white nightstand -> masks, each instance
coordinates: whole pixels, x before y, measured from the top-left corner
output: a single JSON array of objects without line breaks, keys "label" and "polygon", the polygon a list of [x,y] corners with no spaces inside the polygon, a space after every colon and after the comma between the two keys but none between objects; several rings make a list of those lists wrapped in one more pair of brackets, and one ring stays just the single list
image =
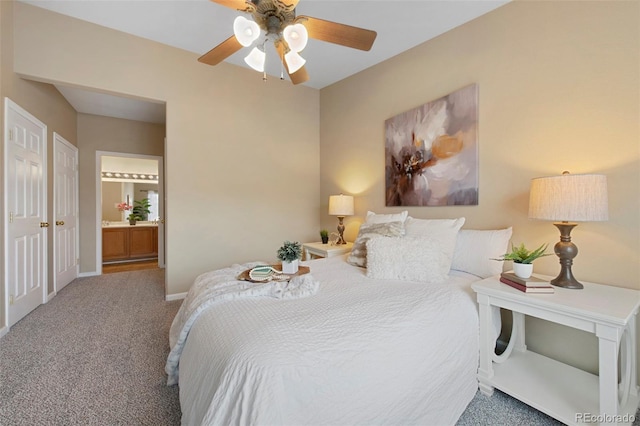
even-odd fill
[{"label": "white nightstand", "polygon": [[[583,282],[584,290],[573,290],[555,287],[555,294],[527,294],[499,282],[497,276],[474,283],[472,287],[476,292],[480,310],[480,365],[478,373],[479,385],[482,392],[490,396],[496,388],[569,425],[576,425],[588,423],[631,424],[640,400],[636,379],[637,370],[636,337],[636,317],[640,304],[640,291]],[[525,343],[525,314],[596,334],[599,340],[599,376],[581,370],[527,350]],[[512,337],[506,350],[499,356],[494,353],[495,337],[492,331],[493,306],[511,310],[513,314]],[[620,372],[618,366],[618,355],[620,349],[620,356]],[[622,380],[618,384],[619,373]]]},{"label": "white nightstand", "polygon": [[313,256],[326,258],[336,256],[350,252],[353,246],[353,242],[348,242],[345,244],[337,245],[333,245],[329,243],[325,244],[321,242],[314,242],[310,243],[303,243],[303,249],[305,257],[305,260],[311,260]]}]

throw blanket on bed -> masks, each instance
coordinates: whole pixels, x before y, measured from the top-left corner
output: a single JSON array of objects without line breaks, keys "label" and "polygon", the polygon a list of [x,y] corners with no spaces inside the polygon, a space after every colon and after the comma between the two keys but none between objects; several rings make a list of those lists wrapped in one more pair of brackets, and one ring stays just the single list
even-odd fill
[{"label": "throw blanket on bed", "polygon": [[209,272],[199,276],[189,291],[176,316],[170,329],[170,343],[171,351],[168,356],[165,370],[168,375],[168,385],[178,384],[178,367],[183,348],[191,327],[202,312],[213,305],[230,299],[257,297],[268,297],[280,299],[289,299],[305,297],[315,294],[320,284],[309,274],[294,277],[289,281],[258,283],[237,280],[237,276],[246,270],[265,263],[253,262]]}]

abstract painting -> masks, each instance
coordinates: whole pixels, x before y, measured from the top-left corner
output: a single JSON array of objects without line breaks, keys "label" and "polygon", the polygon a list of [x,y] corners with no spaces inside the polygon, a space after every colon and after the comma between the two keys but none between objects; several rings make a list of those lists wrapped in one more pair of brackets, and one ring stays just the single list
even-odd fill
[{"label": "abstract painting", "polygon": [[473,84],[450,94],[398,115],[385,121],[385,168],[386,206],[433,206],[478,205],[478,92],[477,85]]}]

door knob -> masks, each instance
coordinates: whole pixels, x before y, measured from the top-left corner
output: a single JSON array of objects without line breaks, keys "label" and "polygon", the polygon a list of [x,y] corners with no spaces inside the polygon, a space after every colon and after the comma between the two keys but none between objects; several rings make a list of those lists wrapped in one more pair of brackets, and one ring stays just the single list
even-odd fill
[{"label": "door knob", "polygon": [[40,222],[40,226],[41,228],[45,228],[49,227],[49,223],[47,222]]},{"label": "door knob", "polygon": [[64,225],[64,221],[56,221],[56,225],[60,226]]}]

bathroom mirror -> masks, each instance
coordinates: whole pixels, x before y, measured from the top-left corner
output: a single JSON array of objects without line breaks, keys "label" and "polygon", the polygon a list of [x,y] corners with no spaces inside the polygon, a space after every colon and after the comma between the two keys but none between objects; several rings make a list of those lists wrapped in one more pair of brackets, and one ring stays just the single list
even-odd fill
[{"label": "bathroom mirror", "polygon": [[110,222],[122,222],[126,221],[136,201],[148,199],[150,213],[143,218],[144,221],[159,221],[158,172],[158,165],[156,160],[137,158],[102,156],[102,176],[101,180],[102,190],[102,220]]}]

